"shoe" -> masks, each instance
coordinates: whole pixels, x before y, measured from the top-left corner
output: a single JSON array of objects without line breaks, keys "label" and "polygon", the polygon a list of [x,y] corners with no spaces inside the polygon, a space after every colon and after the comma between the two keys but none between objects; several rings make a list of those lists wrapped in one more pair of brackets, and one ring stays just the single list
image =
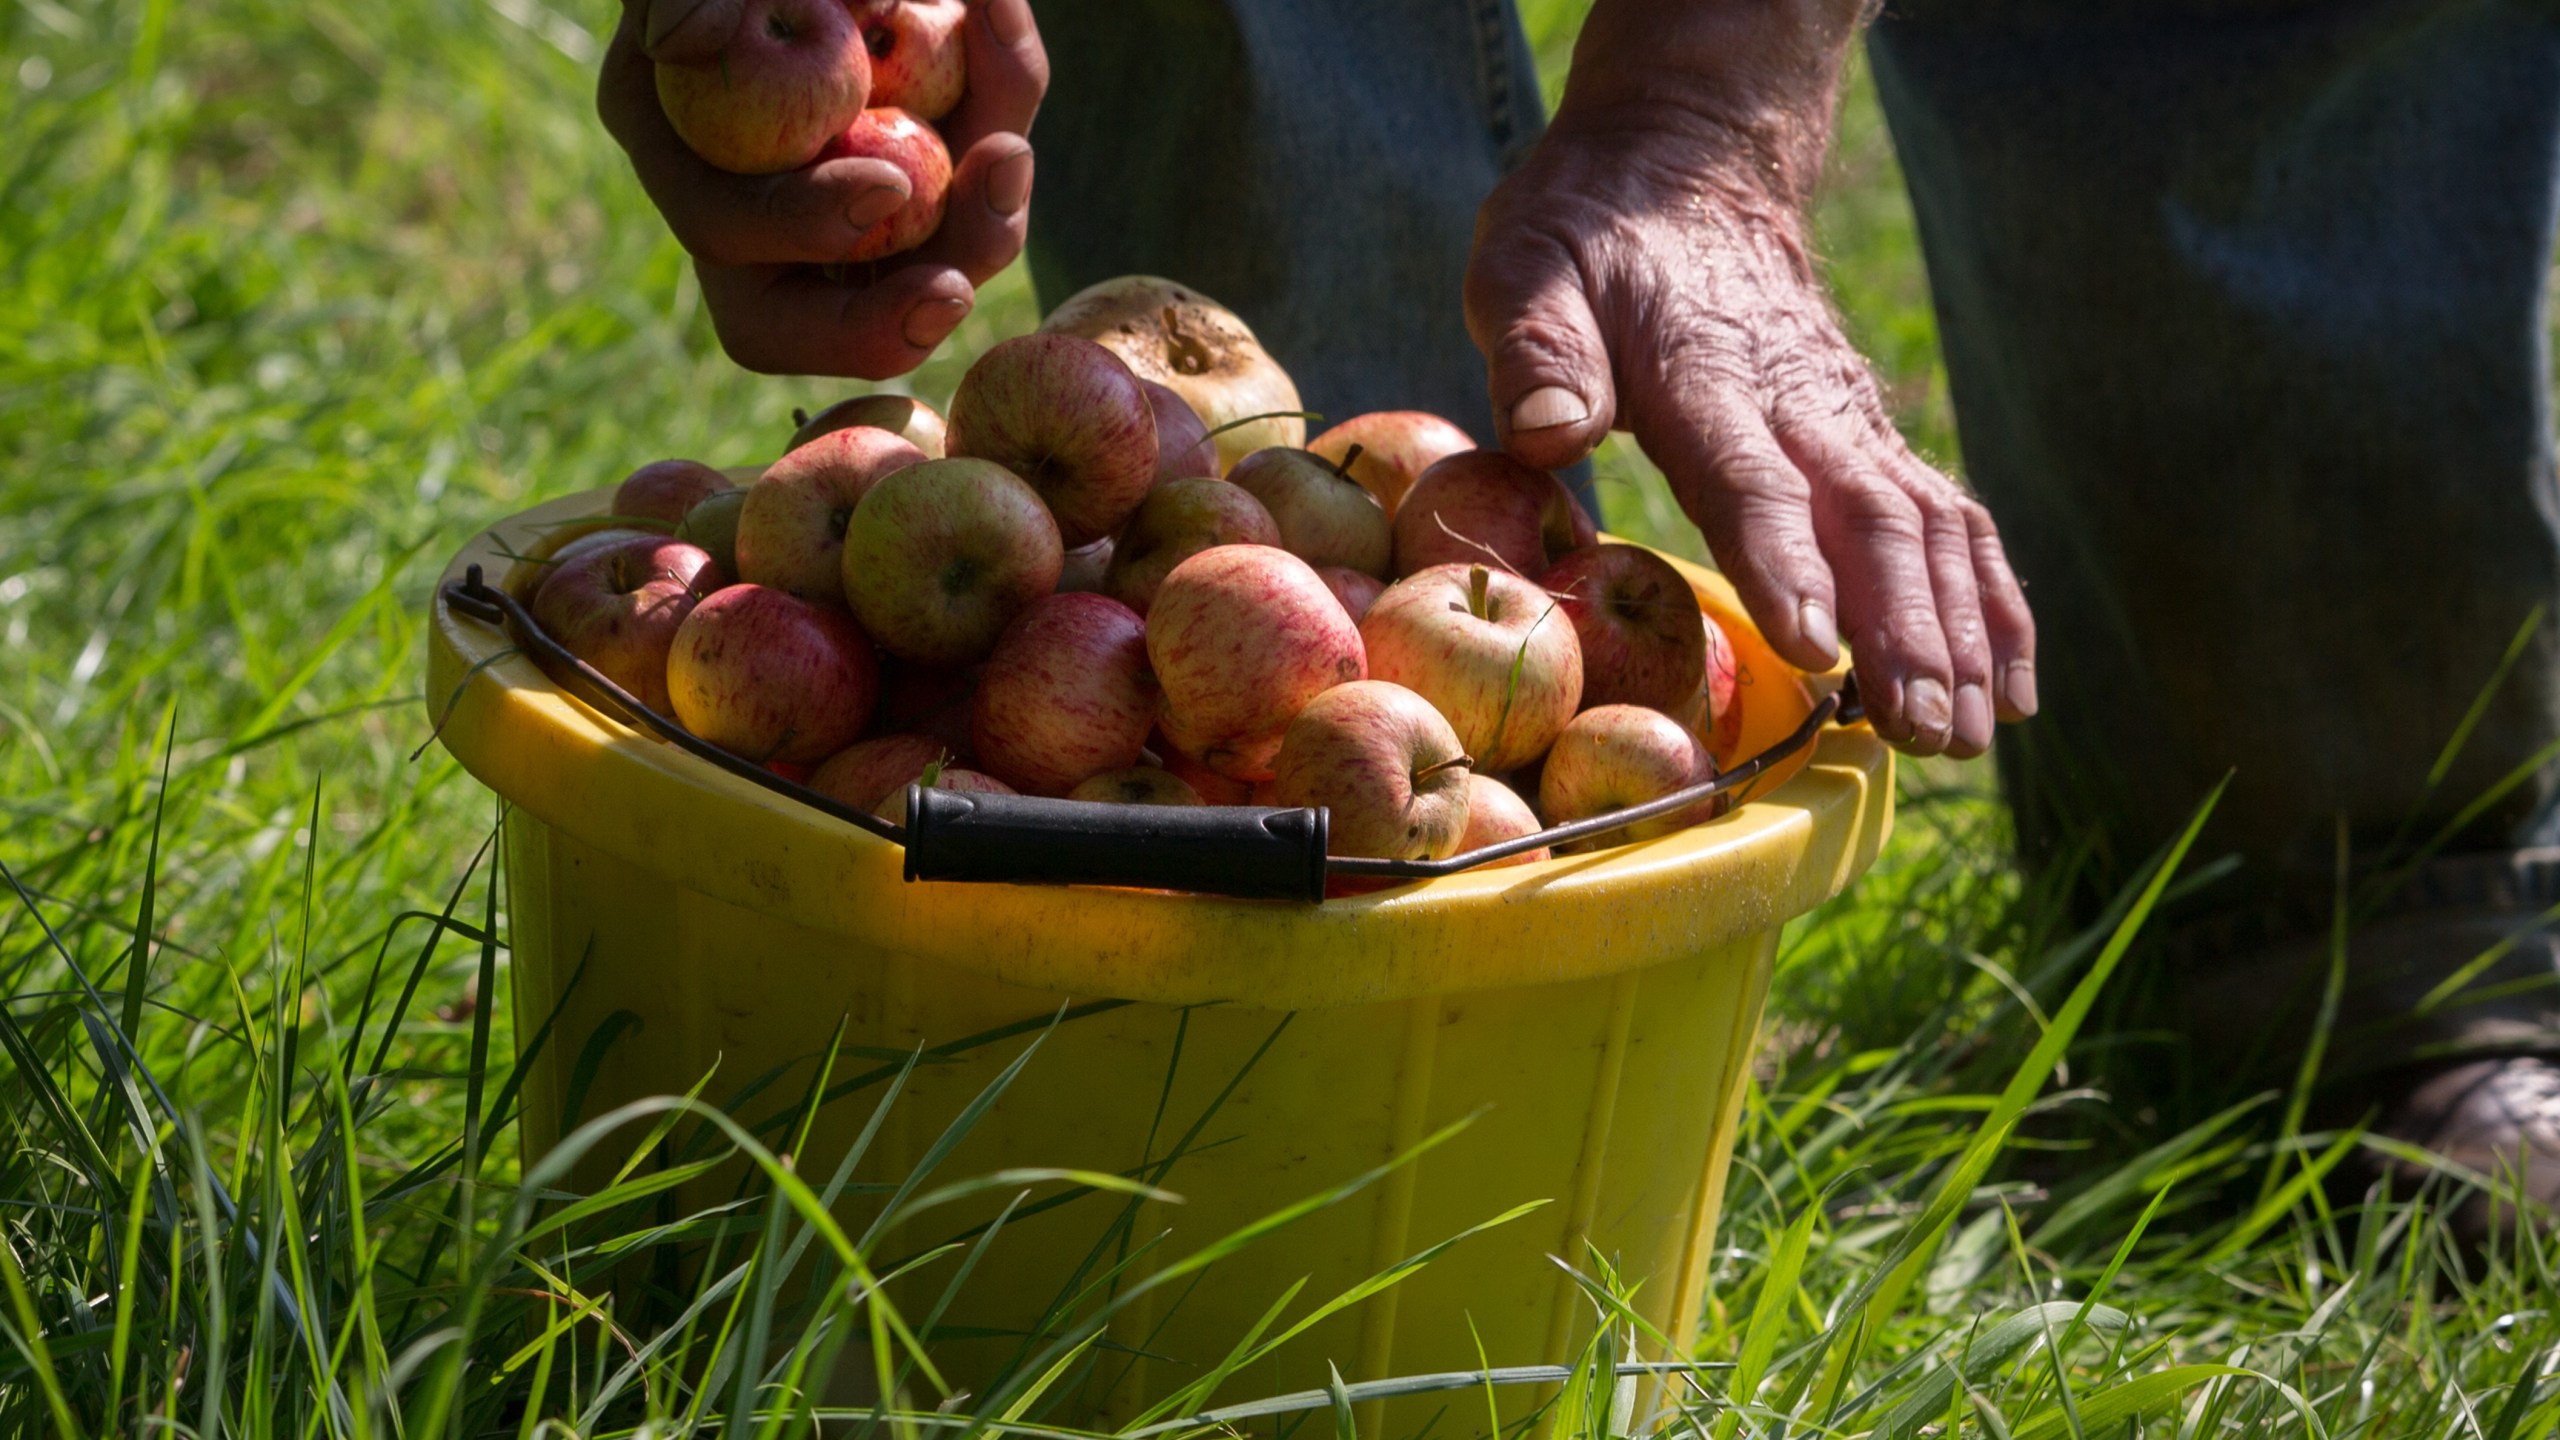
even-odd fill
[{"label": "shoe", "polygon": [[[2496,1188],[2466,1187],[2448,1219],[2457,1236],[2479,1246],[2516,1224],[2513,1196],[2518,1189],[2531,1204],[2526,1213],[2538,1226],[2548,1226],[2560,1210],[2560,1067],[2538,1057],[2522,1056],[2461,1063],[2426,1077],[2385,1110],[2375,1132],[2409,1143],[2494,1184]],[[2400,1191],[2440,1171],[2394,1156],[2384,1163]]]}]

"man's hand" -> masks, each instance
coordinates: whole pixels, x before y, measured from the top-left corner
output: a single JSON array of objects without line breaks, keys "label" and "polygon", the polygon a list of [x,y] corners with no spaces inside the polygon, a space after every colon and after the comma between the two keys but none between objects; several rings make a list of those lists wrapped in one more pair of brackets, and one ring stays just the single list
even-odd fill
[{"label": "man's hand", "polygon": [[1506,446],[1529,463],[1556,469],[1586,457],[1612,429],[1627,429],[1661,469],[1769,641],[1792,663],[1819,670],[1836,662],[1842,634],[1855,646],[1864,701],[1880,735],[1917,754],[1979,755],[1991,741],[1994,722],[2034,712],[2034,624],[1987,511],[1957,485],[1911,453],[1885,413],[1875,381],[1832,315],[1802,240],[1802,209],[1825,144],[1838,60],[1855,28],[1855,9],[1827,0],[1745,5],[1602,0],[1585,32],[1555,125],[1483,207],[1466,289],[1470,331],[1488,359],[1493,410]]},{"label": "man's hand", "polygon": [[605,125],[630,156],[641,183],[695,263],[722,347],[749,370],[883,379],[913,370],[969,314],[977,286],[1010,264],[1024,243],[1034,162],[1026,136],[1047,84],[1047,62],[1026,0],[972,0],[965,28],[969,89],[959,108],[939,124],[955,158],[954,175],[942,228],[925,246],[869,265],[831,268],[857,236],[904,204],[910,192],[903,171],[884,161],[848,157],[773,176],[740,176],[716,170],[692,153],[674,132],[657,100],[652,62],[706,59],[724,48],[743,14],[740,0],[627,0],[599,80],[598,108]]}]

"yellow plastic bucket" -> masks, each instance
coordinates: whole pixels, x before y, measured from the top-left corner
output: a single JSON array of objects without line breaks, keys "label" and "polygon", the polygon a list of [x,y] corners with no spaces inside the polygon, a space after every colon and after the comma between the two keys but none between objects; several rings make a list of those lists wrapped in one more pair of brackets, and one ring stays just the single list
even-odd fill
[{"label": "yellow plastic bucket", "polygon": [[[1009,1223],[943,1320],[939,1357],[953,1383],[976,1390],[1067,1292],[1134,1252],[1125,1276],[1143,1275],[1291,1202],[1371,1170],[1457,1120],[1473,1123],[1411,1164],[1116,1316],[1075,1407],[1119,1417],[1214,1365],[1294,1281],[1306,1280],[1287,1320],[1409,1255],[1528,1200],[1544,1207],[1465,1241],[1404,1283],[1325,1321],[1221,1390],[1228,1400],[1325,1386],[1330,1362],[1349,1381],[1478,1367],[1556,1362],[1588,1327],[1588,1307],[1556,1261],[1606,1254],[1653,1326],[1678,1339],[1693,1334],[1755,1034],[1782,924],[1847,887],[1872,860],[1891,826],[1890,752],[1864,727],[1832,728],[1717,821],[1648,842],[1310,905],[1105,888],[904,882],[898,846],[739,779],[591,710],[556,686],[496,629],[447,605],[440,585],[432,619],[428,697],[451,753],[505,800],[512,990],[519,1036],[557,1016],[524,1092],[524,1146],[539,1155],[571,1124],[641,1096],[685,1093],[716,1068],[710,1098],[790,1065],[761,1103],[801,1094],[842,1020],[846,1045],[901,1053],[1020,1025],[1013,1037],[919,1066],[856,1177],[900,1179],[988,1081],[1037,1039],[1041,1052],[936,1173],[946,1180],[1028,1165],[1146,1173],[1183,1203],[1146,1203],[1122,1246],[1104,1240],[1125,1202],[1097,1194]],[[1799,726],[1814,703],[1804,678],[1766,649],[1720,576],[1683,566],[1733,639],[1748,685],[1742,753],[1756,753]],[[447,571],[523,580],[522,556],[607,507],[604,490],[541,506],[476,537]],[[876,1091],[827,1106],[797,1167],[823,1177],[872,1113]],[[1363,1418],[1411,1430],[1448,1400],[1424,1395]],[[983,1213],[893,1237],[885,1253],[917,1250]]]}]

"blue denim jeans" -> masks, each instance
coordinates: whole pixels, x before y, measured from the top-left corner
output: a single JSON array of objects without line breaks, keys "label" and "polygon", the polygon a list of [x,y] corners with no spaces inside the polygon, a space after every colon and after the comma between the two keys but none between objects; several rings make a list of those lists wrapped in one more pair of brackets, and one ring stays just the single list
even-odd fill
[{"label": "blue denim jeans", "polygon": [[1236,309],[1298,383],[1307,406],[1336,420],[1368,410],[1414,408],[1445,415],[1489,443],[1492,433],[1484,367],[1464,328],[1460,289],[1478,204],[1541,131],[1543,111],[1533,62],[1510,0],[1034,0],[1054,79],[1035,132],[1040,157],[1028,258],[1044,308],[1087,284],[1121,274],[1152,273],[1178,278]]},{"label": "blue denim jeans", "polygon": [[[2429,773],[2527,615],[2560,599],[2542,309],[2560,123],[2560,4],[2519,0],[1892,0],[1870,52],[1916,205],[1970,476],[1998,515],[2040,621],[2043,716],[2000,742],[2000,765],[2031,861],[2072,840],[2094,848],[2090,893],[2120,884],[2228,770],[2236,777],[2207,847],[2241,854],[2240,894],[2326,896],[2336,816],[2364,839],[2441,824],[2560,732],[2560,615],[2538,631],[2440,779]],[[1539,128],[1535,80],[1507,0],[1038,0],[1057,78],[1038,128],[1042,160],[1030,255],[1044,299],[1129,270],[1177,275],[1238,307],[1327,413],[1412,405],[1488,430],[1482,368],[1460,322],[1460,282],[1476,204]],[[2555,840],[2537,782],[2486,808],[2463,838],[2469,848]]]}]

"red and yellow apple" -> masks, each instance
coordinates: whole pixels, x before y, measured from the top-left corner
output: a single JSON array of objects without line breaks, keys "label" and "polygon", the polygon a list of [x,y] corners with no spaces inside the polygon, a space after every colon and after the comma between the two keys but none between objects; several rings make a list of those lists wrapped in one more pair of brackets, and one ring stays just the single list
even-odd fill
[{"label": "red and yellow apple", "polygon": [[1161,697],[1148,663],[1144,621],[1127,606],[1102,595],[1066,592],[1035,601],[1012,621],[990,654],[972,706],[972,737],[979,766],[1024,793],[1062,796],[1092,776],[1135,766],[1155,721]]},{"label": "red and yellow apple", "polygon": [[1312,568],[1282,549],[1257,545],[1225,545],[1203,551],[1178,564],[1165,578],[1147,615],[1147,650],[1165,697],[1160,728],[1174,747],[1229,778],[1250,781],[1271,777],[1272,763],[1289,723],[1318,693],[1365,676],[1365,654],[1358,630]]},{"label": "red and yellow apple", "polygon": [[892,655],[930,665],[957,666],[984,658],[1011,619],[1034,601],[1054,592],[1064,558],[1057,528],[1038,494],[1008,470],[987,460],[956,458],[908,466],[884,477],[865,494],[845,527],[841,567],[842,594],[865,629]]},{"label": "red and yellow apple", "polygon": [[1455,853],[1467,826],[1469,761],[1450,723],[1422,696],[1386,681],[1358,680],[1328,689],[1311,699],[1290,722],[1274,762],[1274,801],[1281,806],[1324,806],[1330,810],[1329,854],[1399,859],[1438,859]]},{"label": "red and yellow apple", "polygon": [[1549,749],[1579,706],[1585,670],[1575,630],[1554,599],[1530,581],[1482,565],[1450,564],[1425,569],[1386,588],[1359,625],[1372,678],[1403,684],[1432,703],[1448,720],[1478,767],[1499,773],[1527,763]]},{"label": "red and yellow apple", "polygon": [[844,0],[743,0],[735,33],[720,53],[699,62],[656,65],[655,84],[662,110],[683,142],[712,167],[741,174],[771,174],[808,165],[831,139],[854,123],[870,100],[871,72],[868,53]]},{"label": "red and yellow apple", "polygon": [[840,609],[812,604],[777,589],[741,583],[721,590],[699,602],[678,628],[667,664],[667,683],[675,716],[691,733],[753,762],[816,762],[848,746],[867,724],[878,694],[878,665],[872,646],[859,626]]}]

